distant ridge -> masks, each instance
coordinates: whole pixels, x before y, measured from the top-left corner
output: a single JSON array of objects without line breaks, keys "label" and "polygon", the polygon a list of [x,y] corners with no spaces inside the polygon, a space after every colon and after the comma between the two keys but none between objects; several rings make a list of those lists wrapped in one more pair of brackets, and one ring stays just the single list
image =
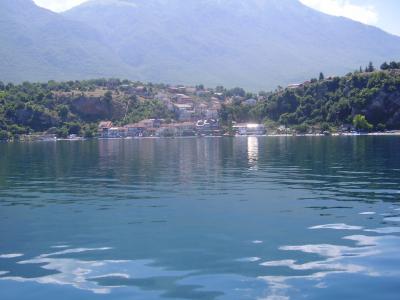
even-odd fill
[{"label": "distant ridge", "polygon": [[321,70],[327,75],[344,74],[372,61],[376,64],[384,60],[400,60],[400,37],[389,34],[377,28],[339,17],[329,16],[306,7],[296,0],[101,0],[89,1],[60,15],[38,7],[29,0],[3,0],[0,4],[0,18],[2,46],[0,50],[0,70],[3,81],[80,79],[92,77],[119,77],[146,81],[191,84],[202,83],[209,86],[222,85],[229,87],[240,86],[253,90],[267,90],[277,86],[298,82],[305,78],[316,77]]},{"label": "distant ridge", "polygon": [[129,74],[129,68],[119,58],[112,54],[113,52],[102,39],[101,35],[93,28],[72,20],[68,20],[62,16],[37,6],[30,0],[0,0],[0,38],[1,42],[0,53],[0,65],[1,81],[20,81],[29,80],[33,81],[54,79],[59,80],[91,78],[105,76],[123,76]]}]

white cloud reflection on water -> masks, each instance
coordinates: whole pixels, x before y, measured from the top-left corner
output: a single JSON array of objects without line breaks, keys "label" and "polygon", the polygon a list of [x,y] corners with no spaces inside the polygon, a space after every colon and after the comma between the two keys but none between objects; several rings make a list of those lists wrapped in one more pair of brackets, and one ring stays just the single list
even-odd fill
[{"label": "white cloud reflection on water", "polygon": [[348,225],[343,223],[339,223],[337,224],[331,224],[319,225],[308,228],[311,229],[329,229],[346,230],[360,230],[364,228],[362,226],[358,226]]},{"label": "white cloud reflection on water", "polygon": [[[269,289],[269,293],[265,300],[284,300],[291,299],[290,292],[295,291],[299,282],[311,284],[315,288],[327,288],[329,282],[327,277],[336,274],[358,274],[372,277],[389,276],[400,276],[400,270],[396,269],[396,264],[389,265],[378,262],[388,260],[398,261],[399,257],[398,251],[400,244],[400,237],[391,235],[378,236],[356,235],[342,237],[345,240],[349,240],[355,243],[355,247],[339,245],[325,244],[317,244],[290,246],[282,246],[279,250],[286,251],[298,251],[307,254],[313,254],[324,258],[323,260],[300,263],[293,259],[289,259],[274,261],[266,261],[259,265],[271,268],[288,268],[292,270],[305,272],[314,271],[314,273],[306,275],[288,276],[260,276],[259,278],[267,282]],[[360,226],[354,226],[343,224],[328,224],[312,227],[309,229],[322,229],[351,230],[352,226],[356,230],[360,230]],[[371,229],[365,229],[364,232],[389,233],[400,232],[400,228],[390,227],[385,228]]]},{"label": "white cloud reflection on water", "polygon": [[[372,236],[358,234],[342,237],[355,246],[326,244],[288,245],[279,247],[280,251],[304,253],[304,259],[309,255],[318,255],[322,259],[303,262],[292,259],[285,259],[258,263],[259,257],[248,257],[238,261],[244,263],[257,263],[266,268],[266,274],[271,273],[269,268],[286,268],[301,273],[295,276],[291,271],[287,275],[277,276],[267,275],[254,278],[230,274],[195,275],[193,270],[189,271],[172,271],[162,267],[156,266],[152,260],[84,260],[73,258],[65,258],[65,256],[99,251],[106,252],[113,249],[109,247],[93,248],[62,248],[58,251],[42,254],[33,258],[17,262],[21,265],[39,265],[43,269],[55,273],[34,278],[29,278],[13,274],[5,270],[0,270],[1,280],[11,280],[21,282],[35,282],[41,284],[52,284],[70,286],[82,290],[90,291],[97,294],[108,294],[117,289],[129,287],[141,295],[159,296],[168,290],[143,290],[126,282],[132,279],[148,279],[158,277],[166,277],[171,278],[175,285],[199,285],[198,291],[214,291],[224,293],[220,298],[224,299],[251,292],[254,300],[262,295],[267,295],[262,299],[275,300],[291,299],[290,293],[296,290],[299,283],[309,285],[313,288],[329,288],[329,276],[336,274],[358,274],[372,277],[387,276],[400,276],[400,271],[395,268],[396,264],[382,264],[378,262],[382,259],[398,259],[399,255],[400,237],[394,235]],[[361,229],[364,227],[344,224],[326,224],[310,227],[310,229],[331,230],[351,230],[385,234],[400,232],[400,228],[394,227],[387,227],[372,229]],[[113,283],[108,286],[107,279],[112,279]],[[257,290],[250,290],[253,285],[257,285]],[[229,286],[229,290],[222,287]]]},{"label": "white cloud reflection on water", "polygon": [[[90,291],[97,294],[109,294],[112,289],[123,287],[114,285],[110,286],[105,286],[99,285],[96,279],[109,278],[119,278],[123,279],[138,278],[149,278],[157,276],[181,276],[187,274],[187,272],[169,271],[150,265],[154,262],[150,260],[98,260],[88,261],[70,258],[60,258],[55,256],[70,254],[74,254],[97,251],[105,251],[113,249],[109,247],[103,247],[101,248],[80,248],[68,249],[56,252],[40,255],[34,258],[17,262],[22,265],[35,264],[40,264],[43,269],[56,272],[57,273],[38,277],[30,278],[12,275],[0,278],[0,280],[10,280],[20,282],[35,282],[41,284],[46,284],[69,285],[78,289]],[[9,271],[2,271],[0,275],[6,275]]]},{"label": "white cloud reflection on water", "polygon": [[12,253],[8,254],[4,254],[0,255],[0,258],[4,259],[8,259],[15,258],[23,256],[23,254],[19,253]]},{"label": "white cloud reflection on water", "polygon": [[[117,289],[127,287],[124,280],[153,278],[158,277],[171,277],[177,285],[195,285],[202,286],[198,291],[220,291],[225,294],[220,298],[228,299],[241,293],[248,293],[245,288],[257,284],[258,289],[251,292],[254,300],[264,294],[268,295],[262,299],[275,300],[291,299],[289,293],[294,290],[299,282],[307,282],[314,288],[326,288],[329,284],[328,276],[336,274],[360,274],[372,277],[376,276],[389,275],[399,276],[400,272],[393,265],[389,271],[387,266],[371,263],[374,259],[379,259],[383,257],[394,257],[400,243],[400,237],[391,235],[383,236],[349,235],[342,239],[354,242],[355,246],[350,246],[326,244],[316,244],[289,246],[283,246],[279,249],[286,252],[298,252],[317,255],[324,259],[305,262],[299,262],[293,259],[287,259],[263,262],[259,265],[269,268],[287,268],[297,272],[306,273],[306,275],[266,276],[251,278],[226,274],[196,275],[191,271],[172,271],[154,265],[154,261],[148,260],[96,260],[88,261],[72,258],[61,258],[57,256],[98,251],[107,251],[112,249],[108,247],[96,248],[74,248],[41,255],[31,259],[19,261],[20,265],[40,264],[43,269],[56,272],[57,273],[34,278],[28,278],[7,274],[3,271],[1,280],[11,280],[21,282],[35,282],[41,284],[52,284],[73,286],[78,289],[90,291],[97,294],[108,294]],[[148,293],[161,295],[166,290],[146,291],[134,286],[129,286],[142,295]],[[253,263],[261,258],[252,257],[242,261],[244,263]],[[215,285],[217,281],[223,286],[233,286],[231,292]],[[114,279],[114,283],[109,286],[100,279]],[[211,277],[215,279],[207,280]]]}]

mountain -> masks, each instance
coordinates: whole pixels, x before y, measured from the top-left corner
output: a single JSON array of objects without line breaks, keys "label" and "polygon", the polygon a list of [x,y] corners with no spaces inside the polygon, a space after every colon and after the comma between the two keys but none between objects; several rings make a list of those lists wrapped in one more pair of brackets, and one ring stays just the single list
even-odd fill
[{"label": "mountain", "polygon": [[242,86],[253,89],[270,88],[315,76],[321,71],[331,74],[339,74],[355,69],[371,60],[378,62],[385,60],[398,58],[400,54],[400,37],[390,35],[376,28],[345,19],[326,15],[306,7],[296,0],[150,0],[104,0],[102,1],[90,1],[65,13],[66,17],[84,22],[98,29],[113,46],[117,54],[128,64],[140,70],[140,76],[144,79],[166,82],[217,84]]},{"label": "mountain", "polygon": [[2,38],[6,43],[0,54],[7,59],[0,63],[0,69],[7,79],[19,80],[28,79],[57,79],[107,76],[121,77],[156,82],[234,86],[242,86],[252,90],[269,89],[315,77],[322,71],[327,75],[342,74],[365,65],[370,61],[377,63],[387,60],[398,60],[400,55],[400,38],[373,27],[339,17],[329,16],[304,6],[297,0],[91,0],[60,15],[35,7],[29,0],[0,0],[4,2],[29,4],[30,16],[23,11],[8,12],[0,8],[0,17],[6,15],[7,19],[2,18]]},{"label": "mountain", "polygon": [[37,6],[30,0],[0,0],[0,38],[1,42],[0,53],[0,80],[9,81],[65,79],[77,79],[115,75],[123,76],[129,71],[129,67],[113,55],[113,50],[108,47],[96,30],[78,22],[69,20],[62,16]]}]

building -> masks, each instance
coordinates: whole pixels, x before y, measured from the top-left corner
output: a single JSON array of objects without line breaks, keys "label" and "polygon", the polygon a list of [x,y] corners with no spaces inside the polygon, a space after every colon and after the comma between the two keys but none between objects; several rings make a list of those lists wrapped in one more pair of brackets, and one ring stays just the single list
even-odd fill
[{"label": "building", "polygon": [[176,101],[176,103],[181,104],[193,104],[193,98],[184,94],[178,94],[174,97]]},{"label": "building", "polygon": [[137,124],[129,124],[125,126],[126,130],[127,130],[127,137],[140,137],[145,135],[146,128],[136,123]]},{"label": "building", "polygon": [[302,84],[291,84],[286,87],[289,89],[295,89],[299,88],[303,86]]},{"label": "building", "polygon": [[205,118],[208,119],[217,119],[219,115],[219,111],[216,109],[207,109],[205,112]]},{"label": "building", "polygon": [[190,122],[185,122],[181,123],[178,123],[166,124],[162,126],[156,130],[155,135],[161,137],[166,137],[187,136],[195,136],[196,132],[196,127],[194,123]]},{"label": "building", "polygon": [[171,86],[167,88],[167,91],[170,93],[174,94],[179,92],[179,88],[174,86]]},{"label": "building", "polygon": [[98,132],[99,136],[104,138],[108,136],[109,129],[113,127],[113,123],[110,121],[101,121],[98,127]]},{"label": "building", "polygon": [[248,99],[243,102],[245,104],[243,105],[254,106],[257,104],[257,100],[253,98],[249,99]]},{"label": "building", "polygon": [[156,133],[156,129],[161,127],[164,121],[163,119],[146,119],[137,123],[131,124],[126,125],[125,127],[127,131],[125,136],[132,137],[154,136]]},{"label": "building", "polygon": [[205,119],[205,120],[201,120],[197,121],[196,126],[196,130],[198,134],[203,135],[219,135],[221,134],[220,125],[217,119]]},{"label": "building", "polygon": [[193,109],[193,104],[174,104],[174,110],[176,114],[179,121],[191,121],[193,118],[195,114],[194,110]]},{"label": "building", "polygon": [[177,135],[178,136],[195,136],[196,134],[196,125],[192,122],[185,122],[181,123],[178,123],[174,124],[176,129]]},{"label": "building", "polygon": [[191,94],[195,94],[197,90],[196,87],[186,87],[186,93]]},{"label": "building", "polygon": [[356,129],[354,125],[352,124],[342,124],[340,130],[342,132],[352,132],[356,131]]},{"label": "building", "polygon": [[102,137],[105,138],[123,138],[127,136],[127,132],[126,128],[122,127],[112,127],[105,131]]},{"label": "building", "polygon": [[264,135],[266,134],[266,129],[264,125],[262,124],[254,124],[250,123],[248,124],[237,124],[233,126],[233,128],[235,132],[236,135],[245,136]]}]

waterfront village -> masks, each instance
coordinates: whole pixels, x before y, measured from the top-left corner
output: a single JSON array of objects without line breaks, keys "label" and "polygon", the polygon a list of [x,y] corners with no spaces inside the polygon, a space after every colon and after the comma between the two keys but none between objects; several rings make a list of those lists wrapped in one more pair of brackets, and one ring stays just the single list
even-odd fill
[{"label": "waterfront village", "polygon": [[[146,137],[173,137],[196,136],[216,136],[229,135],[223,133],[218,120],[214,119],[210,119],[198,120],[195,122],[190,121],[173,123],[166,123],[164,119],[146,119],[134,124],[130,124],[120,127],[113,126],[112,121],[104,121],[99,124],[99,132],[98,136],[101,138],[123,138]],[[266,135],[266,130],[264,124],[236,124],[232,126],[235,135]]]},{"label": "waterfront village", "polygon": [[132,123],[121,126],[117,126],[110,121],[101,121],[98,127],[98,134],[99,138],[124,138],[147,137],[172,137],[195,136],[248,135],[266,135],[266,129],[264,124],[237,124],[233,122],[230,134],[223,130],[219,120],[219,111],[223,103],[228,104],[234,101],[242,101],[245,105],[254,106],[261,99],[234,95],[236,96],[227,97],[222,93],[200,87],[174,86],[169,86],[159,90],[154,95],[147,87],[143,86],[122,85],[121,89],[126,93],[134,95],[143,101],[150,100],[156,100],[161,101],[166,108],[170,111],[175,118],[166,120],[162,118],[156,119],[154,118],[142,120],[136,123]]},{"label": "waterfront village", "polygon": [[[19,140],[76,140],[94,137],[105,139],[164,137],[210,136],[255,136],[272,135],[276,136],[309,135],[321,135],[400,134],[400,131],[370,132],[361,133],[351,124],[344,124],[335,130],[325,129],[320,126],[310,126],[305,130],[301,130],[295,127],[287,127],[277,122],[273,123],[258,124],[257,122],[245,123],[239,121],[247,119],[240,114],[244,111],[250,111],[267,100],[271,93],[261,92],[257,94],[253,93],[246,93],[241,87],[228,90],[222,87],[206,88],[202,85],[196,86],[173,86],[161,84],[146,84],[124,80],[102,79],[83,82],[78,82],[77,88],[72,81],[65,87],[66,83],[61,83],[59,87],[53,91],[53,98],[56,103],[67,104],[62,107],[67,109],[64,115],[68,118],[72,116],[79,117],[83,123],[66,122],[67,127],[58,128],[54,126],[58,123],[50,118],[52,125],[48,130],[18,136]],[[237,122],[226,117],[226,107],[236,107],[241,107],[239,112],[235,111]],[[301,84],[293,84],[280,91],[302,89],[310,82],[305,82]]]}]

